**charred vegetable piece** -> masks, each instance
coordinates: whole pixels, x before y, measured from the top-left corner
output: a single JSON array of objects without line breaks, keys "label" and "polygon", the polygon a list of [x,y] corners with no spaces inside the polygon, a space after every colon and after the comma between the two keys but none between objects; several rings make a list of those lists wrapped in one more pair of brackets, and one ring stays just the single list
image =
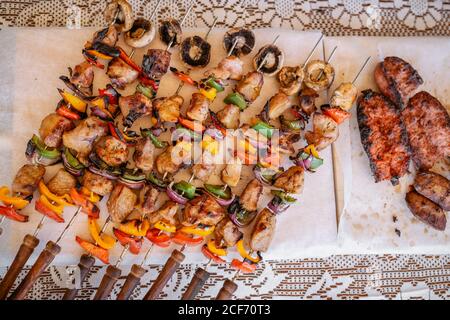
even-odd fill
[{"label": "charred vegetable piece", "polygon": [[139,254],[141,247],[142,247],[143,239],[142,237],[135,237],[119,230],[120,229],[113,228],[113,232],[117,239],[123,247],[124,246],[129,246],[129,252],[135,255]]},{"label": "charred vegetable piece", "polygon": [[0,215],[7,217],[9,219],[20,222],[27,222],[29,218],[27,215],[24,215],[18,212],[17,211],[14,207],[8,206],[0,206]]},{"label": "charred vegetable piece", "polygon": [[133,25],[133,15],[132,6],[125,0],[113,0],[108,3],[104,11],[104,17],[108,25],[114,24],[115,27],[119,33],[125,32],[131,29]]},{"label": "charred vegetable piece", "polygon": [[78,236],[76,236],[75,240],[80,246],[90,254],[95,257],[97,258],[105,264],[109,264],[109,251],[88,241],[84,240]]}]

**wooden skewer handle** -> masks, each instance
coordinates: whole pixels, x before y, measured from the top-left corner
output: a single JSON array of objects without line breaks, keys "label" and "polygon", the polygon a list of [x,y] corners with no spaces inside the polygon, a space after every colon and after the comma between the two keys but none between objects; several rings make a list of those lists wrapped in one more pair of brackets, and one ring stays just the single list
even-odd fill
[{"label": "wooden skewer handle", "polygon": [[124,284],[123,284],[122,288],[117,297],[117,300],[128,300],[131,295],[135,289],[139,284],[142,277],[147,271],[147,270],[140,266],[136,264],[133,264]]},{"label": "wooden skewer handle", "polygon": [[39,243],[39,239],[29,234],[27,234],[24,238],[22,243],[11,265],[0,284],[0,300],[5,300],[18,275],[19,275],[25,264]]},{"label": "wooden skewer handle", "polygon": [[184,260],[185,256],[181,251],[175,249],[167,261],[162,270],[155,281],[152,286],[147,293],[144,298],[144,300],[155,300],[159,295],[162,290],[174,273],[182,261]]},{"label": "wooden skewer handle", "polygon": [[194,299],[209,277],[210,273],[203,269],[204,268],[198,267],[188,287],[184,293],[181,299],[182,300],[194,300]]},{"label": "wooden skewer handle", "polygon": [[109,296],[114,286],[114,285],[120,276],[121,274],[121,270],[115,266],[109,265],[106,270],[105,274],[102,279],[100,284],[94,297],[94,300],[106,300]]},{"label": "wooden skewer handle", "polygon": [[223,285],[216,298],[216,300],[231,300],[234,292],[236,291],[238,287],[237,284],[232,281],[228,279],[226,279]]},{"label": "wooden skewer handle", "polygon": [[[80,271],[80,285],[81,285],[89,273],[89,272],[91,268],[94,264],[95,262],[95,258],[87,254],[83,254],[80,258],[79,262],[78,267]],[[63,297],[63,300],[73,300],[76,296],[78,291],[77,287],[72,289],[67,289]]]},{"label": "wooden skewer handle", "polygon": [[59,245],[52,241],[48,241],[45,247],[28,273],[13,293],[10,298],[12,300],[23,300],[26,296],[29,291],[35,283],[39,277],[48,267],[52,262],[56,256],[60,253],[61,249]]}]

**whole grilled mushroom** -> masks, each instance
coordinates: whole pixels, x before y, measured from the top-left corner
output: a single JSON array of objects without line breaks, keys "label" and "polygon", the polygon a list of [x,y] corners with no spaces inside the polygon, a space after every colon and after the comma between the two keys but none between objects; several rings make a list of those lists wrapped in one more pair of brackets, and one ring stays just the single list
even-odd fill
[{"label": "whole grilled mushroom", "polygon": [[131,29],[125,33],[124,38],[125,42],[130,46],[134,48],[142,48],[150,44],[154,38],[156,33],[156,29],[152,23],[144,18],[139,18],[135,20]]},{"label": "whole grilled mushroom", "polygon": [[106,7],[104,11],[104,15],[105,19],[108,24],[114,24],[118,32],[125,32],[130,30],[133,26],[133,13],[131,5],[125,0],[112,0]]}]

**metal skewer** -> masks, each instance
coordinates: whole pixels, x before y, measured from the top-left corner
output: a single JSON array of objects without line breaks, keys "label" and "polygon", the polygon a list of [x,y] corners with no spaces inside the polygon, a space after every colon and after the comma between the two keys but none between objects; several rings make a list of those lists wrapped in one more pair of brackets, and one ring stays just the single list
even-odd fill
[{"label": "metal skewer", "polygon": [[368,56],[360,69],[353,80],[352,83],[353,85],[356,82],[359,77],[361,73],[364,69],[369,61],[370,61],[371,57],[370,55],[369,58]]},{"label": "metal skewer", "polygon": [[[187,17],[194,6],[196,4],[191,4],[187,10],[180,23],[180,26],[184,26],[183,25]],[[174,40],[175,42],[176,35],[174,35],[172,39],[168,45],[166,49],[166,51],[170,50],[171,46],[172,47]]]}]

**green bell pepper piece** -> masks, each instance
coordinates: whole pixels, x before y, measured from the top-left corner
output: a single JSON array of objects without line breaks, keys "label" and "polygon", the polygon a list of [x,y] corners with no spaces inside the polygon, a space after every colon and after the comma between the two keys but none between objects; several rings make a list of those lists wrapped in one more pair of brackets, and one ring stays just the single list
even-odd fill
[{"label": "green bell pepper piece", "polygon": [[204,188],[209,192],[218,197],[225,200],[231,199],[232,195],[230,187],[227,186],[224,190],[224,186],[222,185],[204,184]]},{"label": "green bell pepper piece", "polygon": [[232,104],[237,106],[242,111],[246,109],[247,108],[247,104],[244,98],[239,93],[235,92],[231,93],[222,101],[227,104]]},{"label": "green bell pepper piece", "polygon": [[37,135],[33,135],[32,140],[32,141],[35,145],[40,156],[42,156],[46,158],[53,159],[57,158],[60,156],[60,152],[58,149],[54,148],[48,148]]},{"label": "green bell pepper piece", "polygon": [[181,181],[179,182],[178,182],[173,185],[173,189],[178,193],[183,196],[191,200],[196,196],[196,187],[193,185],[185,181]]},{"label": "green bell pepper piece", "polygon": [[269,139],[272,137],[274,130],[274,128],[270,125],[262,121],[257,122],[252,128]]}]

